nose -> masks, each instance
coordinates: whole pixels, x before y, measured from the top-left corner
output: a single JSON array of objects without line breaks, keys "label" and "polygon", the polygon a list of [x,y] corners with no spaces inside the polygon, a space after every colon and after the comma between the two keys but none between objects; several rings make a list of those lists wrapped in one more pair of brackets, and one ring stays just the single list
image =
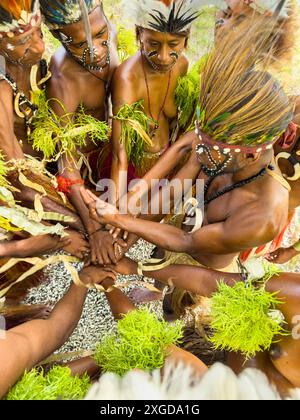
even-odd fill
[{"label": "nose", "polygon": [[41,34],[36,34],[32,39],[31,44],[29,50],[31,54],[34,54],[40,56],[41,58],[45,50],[45,44],[43,40],[40,35]]},{"label": "nose", "polygon": [[170,55],[169,54],[169,50],[167,46],[162,46],[159,52],[158,57],[158,59],[162,65],[170,63],[169,62]]}]

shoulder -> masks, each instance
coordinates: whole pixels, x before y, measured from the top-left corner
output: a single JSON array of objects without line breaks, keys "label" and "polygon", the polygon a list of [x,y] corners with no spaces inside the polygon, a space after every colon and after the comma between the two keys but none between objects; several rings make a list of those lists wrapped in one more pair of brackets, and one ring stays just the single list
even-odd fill
[{"label": "shoulder", "polygon": [[134,56],[130,57],[121,64],[120,64],[115,73],[114,78],[114,83],[122,82],[130,83],[134,83],[139,80],[139,77],[141,73],[140,54],[141,53],[136,53]]},{"label": "shoulder", "polygon": [[117,69],[114,74],[112,82],[112,86],[113,100],[114,103],[122,101],[128,103],[132,103],[137,101],[139,97],[140,85],[141,78],[142,76],[140,67],[139,56],[137,53],[136,55],[131,57],[121,64]]},{"label": "shoulder", "polygon": [[47,94],[48,98],[57,98],[63,102],[68,101],[72,98],[73,99],[80,94],[80,83],[78,83],[77,73],[74,70],[72,66],[71,60],[68,60],[68,57],[62,52],[58,51],[52,58],[50,66],[50,70],[52,74],[51,78],[47,85]]}]

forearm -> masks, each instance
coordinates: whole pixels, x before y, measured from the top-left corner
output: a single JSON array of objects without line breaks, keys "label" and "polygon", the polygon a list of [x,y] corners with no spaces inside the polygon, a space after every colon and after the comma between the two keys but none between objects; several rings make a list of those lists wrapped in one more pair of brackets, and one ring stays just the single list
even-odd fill
[{"label": "forearm", "polygon": [[151,180],[156,179],[160,180],[168,177],[171,172],[175,169],[179,162],[186,154],[191,152],[193,143],[194,133],[188,133],[182,137],[164,153],[157,163],[143,178],[150,186]]},{"label": "forearm", "polygon": [[53,343],[53,348],[62,345],[71,334],[77,325],[81,316],[84,302],[87,294],[87,289],[83,287],[79,287],[74,284],[71,284],[70,288],[63,298],[57,303],[52,312],[48,320],[53,326],[56,330],[55,339],[55,343]]},{"label": "forearm", "polygon": [[159,224],[155,222],[134,218],[129,215],[121,215],[117,214],[111,223],[116,227],[134,234],[139,237],[164,249],[176,252],[189,252],[192,247],[192,235],[185,232],[173,226],[165,224]]},{"label": "forearm", "polygon": [[121,157],[114,153],[112,162],[111,177],[112,181],[115,188],[115,197],[113,197],[114,204],[119,203],[120,198],[126,196],[127,192],[127,185],[128,163],[127,156],[123,152],[123,156]]},{"label": "forearm", "polygon": [[84,227],[84,229],[88,234],[92,234],[93,233],[100,228],[101,228],[101,224],[93,220],[90,216],[89,210],[85,204],[82,198],[82,196],[80,192],[80,186],[76,185],[75,185],[71,187],[71,192],[69,195],[69,199],[70,201],[78,212],[79,216],[80,216],[81,222]]},{"label": "forearm", "polygon": [[[164,284],[170,284],[170,282],[176,287],[195,293],[199,295],[209,297],[218,290],[218,284],[221,279],[230,286],[234,286],[235,282],[240,280],[240,274],[225,273],[210,269],[197,266],[181,265],[174,265],[174,264],[162,269],[150,271],[142,270],[142,274],[146,277],[150,277]],[[126,272],[120,274],[138,274],[138,263],[127,258],[126,259]]]}]

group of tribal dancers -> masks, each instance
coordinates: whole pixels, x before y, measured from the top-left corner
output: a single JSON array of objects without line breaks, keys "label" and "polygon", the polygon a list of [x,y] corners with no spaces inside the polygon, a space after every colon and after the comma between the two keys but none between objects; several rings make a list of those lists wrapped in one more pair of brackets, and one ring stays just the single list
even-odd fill
[{"label": "group of tribal dancers", "polygon": [[[145,299],[164,298],[164,308],[173,319],[183,317],[188,309],[197,316],[203,297],[209,298],[218,292],[220,280],[232,288],[241,282],[247,287],[259,288],[267,273],[254,274],[250,271],[259,264],[265,271],[270,263],[283,264],[300,255],[299,221],[295,220],[300,202],[300,159],[299,100],[296,95],[289,95],[272,74],[288,65],[295,50],[295,31],[299,4],[290,0],[228,0],[224,2],[204,0],[128,0],[122,5],[125,18],[136,27],[137,52],[120,63],[118,31],[107,17],[101,0],[0,0],[0,139],[1,158],[0,173],[1,276],[0,281],[1,313],[6,320],[6,336],[0,343],[0,396],[4,396],[25,371],[37,365],[63,345],[78,324],[88,290],[95,287],[106,296],[116,320],[135,309],[135,304],[115,285],[118,275],[138,274],[155,280],[156,292],[145,290]],[[250,366],[260,369],[283,397],[293,388],[300,388],[300,341],[292,335],[295,319],[300,313],[300,274],[280,271],[270,276],[263,286],[264,292],[275,293],[282,302],[279,309],[288,334],[275,338],[270,346],[246,361],[241,352],[227,351],[224,362],[237,373]],[[67,265],[80,259],[85,265],[66,294],[50,313],[21,304],[28,291],[42,281],[39,269],[50,263],[62,261]],[[120,202],[127,193],[128,203],[134,196],[137,202],[150,193],[152,180],[176,180],[182,184],[187,180],[204,182],[204,202],[200,203],[194,197],[183,207],[183,214],[174,214],[176,195],[170,197],[169,212],[164,212],[164,187],[159,188],[159,210],[155,214],[120,210]],[[204,7],[212,7],[216,12],[214,43],[205,57],[197,57],[196,101],[192,101],[188,91],[179,98],[178,85],[188,78],[189,64],[186,54],[193,27]],[[156,246],[152,260],[135,262],[124,255],[141,238]],[[186,363],[202,376],[210,367],[185,350],[173,347],[168,358]],[[103,178],[111,178],[116,188],[113,202],[99,200],[96,184]],[[60,44],[48,62],[44,59],[45,45],[43,34],[46,27]],[[78,362],[81,372],[95,373],[97,369],[91,357]],[[284,248],[282,242],[287,232],[292,236],[291,248]],[[130,180],[139,180],[134,189],[126,192]],[[198,221],[199,206],[204,208],[203,221]]]}]

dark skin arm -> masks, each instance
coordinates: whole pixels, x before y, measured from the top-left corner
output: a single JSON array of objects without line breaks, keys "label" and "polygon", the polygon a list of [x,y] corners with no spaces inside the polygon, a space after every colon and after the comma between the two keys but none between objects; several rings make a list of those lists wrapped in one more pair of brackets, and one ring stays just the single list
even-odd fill
[{"label": "dark skin arm", "polygon": [[[0,397],[4,395],[8,390],[18,379],[22,375],[25,370],[29,370],[41,361],[48,357],[67,340],[77,325],[81,315],[83,306],[87,293],[87,289],[72,284],[69,290],[66,294],[57,304],[47,320],[36,320],[28,322],[10,330],[6,334],[5,339],[0,341],[1,376],[0,391]],[[83,270],[80,275],[81,281],[86,284],[93,283],[100,283],[109,276],[115,278],[113,273],[104,272],[100,269],[92,267]]]},{"label": "dark skin arm", "polygon": [[[218,283],[221,279],[230,286],[234,285],[236,281],[240,281],[241,278],[239,274],[225,273],[213,270],[195,266],[183,265],[170,265],[170,266],[160,270],[148,271],[143,271],[143,275],[146,277],[150,277],[164,284],[169,284],[170,279],[174,286],[197,294],[198,295],[209,297],[218,290]],[[123,275],[137,274],[138,264],[128,258],[123,258],[116,266],[116,271]]]},{"label": "dark skin arm", "polygon": [[54,235],[39,235],[41,236],[31,237],[27,239],[7,241],[0,242],[0,258],[21,258],[32,257],[46,254],[47,253],[51,253],[64,248],[71,244],[71,240],[67,237],[62,238]]},{"label": "dark skin arm", "polygon": [[[238,207],[224,222],[207,225],[193,233],[187,233],[173,226],[162,224],[159,225],[159,230],[157,223],[134,218],[129,215],[122,215],[118,213],[116,209],[108,204],[96,199],[92,194],[81,192],[85,195],[85,199],[90,208],[91,216],[103,223],[109,223],[121,229],[126,230],[164,249],[176,252],[186,253],[193,256],[201,254],[210,255],[224,255],[232,253],[237,253],[267,243],[275,237],[277,232],[276,227],[270,222],[262,226],[257,210],[257,206],[255,202],[247,204],[247,208],[243,207],[243,212]],[[253,238],[253,231],[257,234]]]}]

